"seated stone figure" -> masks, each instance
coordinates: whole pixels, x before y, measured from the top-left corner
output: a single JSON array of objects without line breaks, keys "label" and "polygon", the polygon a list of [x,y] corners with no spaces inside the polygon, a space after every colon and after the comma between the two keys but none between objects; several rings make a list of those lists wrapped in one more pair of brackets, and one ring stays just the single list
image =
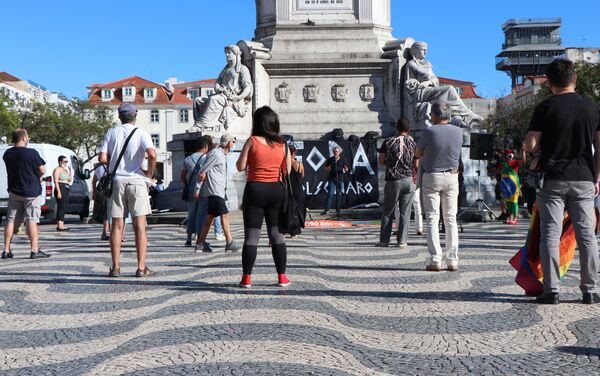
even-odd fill
[{"label": "seated stone figure", "polygon": [[195,124],[189,131],[196,131],[208,128],[219,131],[222,125],[226,131],[230,124],[238,117],[244,117],[248,111],[248,103],[250,102],[253,91],[253,87],[250,73],[247,67],[242,64],[241,51],[237,45],[229,45],[225,47],[225,53],[227,61],[227,65],[221,72],[215,84],[215,94],[211,95],[205,102],[199,96],[194,100],[193,109]]},{"label": "seated stone figure", "polygon": [[483,119],[467,107],[461,99],[455,88],[450,85],[444,85],[440,86],[438,78],[433,72],[431,63],[425,59],[427,51],[427,44],[424,42],[416,42],[412,44],[410,51],[413,57],[406,62],[406,73],[405,90],[408,101],[413,107],[414,121],[429,121],[431,103],[438,102],[446,102],[450,106],[451,112],[453,117],[460,117],[461,120],[468,125],[474,122],[479,122]]}]

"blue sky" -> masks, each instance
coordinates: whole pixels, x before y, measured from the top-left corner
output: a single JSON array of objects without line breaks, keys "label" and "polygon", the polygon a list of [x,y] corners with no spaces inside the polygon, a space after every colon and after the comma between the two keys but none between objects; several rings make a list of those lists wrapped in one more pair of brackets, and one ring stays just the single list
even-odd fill
[{"label": "blue sky", "polygon": [[[104,83],[135,75],[161,83],[169,77],[177,77],[181,82],[216,77],[224,64],[223,47],[242,39],[252,39],[255,26],[255,0],[173,0],[169,1],[149,0],[60,1],[32,0],[28,1],[3,1],[0,9],[3,31],[0,46],[0,70],[40,83],[53,91],[60,91],[70,96],[87,97],[85,86],[95,83]],[[503,73],[495,70],[494,57],[500,50],[503,39],[501,26],[508,18],[562,17],[561,35],[565,46],[600,46],[600,30],[598,23],[600,4],[597,0],[545,1],[517,0],[488,1],[484,0],[448,1],[431,0],[425,3],[402,0],[391,0],[393,35],[397,38],[411,37],[429,42],[429,57],[438,76],[476,82],[480,96],[500,96],[510,91],[510,79]]]}]

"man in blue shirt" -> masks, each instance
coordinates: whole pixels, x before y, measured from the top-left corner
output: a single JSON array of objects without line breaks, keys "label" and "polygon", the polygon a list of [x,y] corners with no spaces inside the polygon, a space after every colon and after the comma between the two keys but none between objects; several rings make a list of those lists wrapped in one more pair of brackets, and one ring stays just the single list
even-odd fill
[{"label": "man in blue shirt", "polygon": [[41,211],[40,204],[40,196],[42,192],[41,179],[46,170],[45,163],[36,150],[28,148],[29,139],[27,131],[21,127],[12,132],[12,140],[14,147],[7,150],[3,157],[6,167],[8,178],[8,188],[9,196],[7,214],[7,221],[4,234],[5,246],[1,258],[5,259],[14,257],[10,247],[15,225],[16,218],[25,218],[26,226],[31,245],[30,259],[51,257],[39,248],[38,239],[38,224]]}]

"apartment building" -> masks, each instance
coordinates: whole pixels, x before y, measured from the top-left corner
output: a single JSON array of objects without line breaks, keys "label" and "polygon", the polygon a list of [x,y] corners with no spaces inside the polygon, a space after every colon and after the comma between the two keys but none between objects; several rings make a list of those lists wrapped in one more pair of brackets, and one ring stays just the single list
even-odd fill
[{"label": "apartment building", "polygon": [[92,104],[110,107],[114,123],[118,122],[117,108],[121,103],[134,103],[138,109],[137,125],[148,132],[151,136],[157,151],[157,173],[167,185],[178,176],[172,176],[173,169],[171,156],[166,147],[167,142],[171,140],[173,134],[183,133],[193,125],[192,100],[197,97],[205,98],[213,93],[215,80],[213,79],[179,83],[176,78],[170,78],[162,85],[137,76],[133,76],[112,82],[88,86],[88,101]]}]

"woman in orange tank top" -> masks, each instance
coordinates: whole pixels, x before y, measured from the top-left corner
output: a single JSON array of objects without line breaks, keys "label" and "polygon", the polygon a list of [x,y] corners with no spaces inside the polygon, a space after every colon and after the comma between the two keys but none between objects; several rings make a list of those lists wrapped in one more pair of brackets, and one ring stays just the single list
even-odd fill
[{"label": "woman in orange tank top", "polygon": [[251,274],[256,259],[263,218],[265,219],[273,257],[277,272],[279,286],[285,287],[291,284],[286,275],[287,253],[284,237],[278,230],[278,217],[280,208],[285,198],[285,190],[281,180],[281,170],[290,171],[291,163],[290,153],[285,153],[286,144],[280,134],[280,128],[278,116],[271,108],[265,106],[256,110],[253,116],[252,136],[245,142],[236,165],[238,171],[247,171],[247,179],[242,202],[244,225],[244,243],[242,251],[243,276],[239,286],[246,288],[251,287]]}]

